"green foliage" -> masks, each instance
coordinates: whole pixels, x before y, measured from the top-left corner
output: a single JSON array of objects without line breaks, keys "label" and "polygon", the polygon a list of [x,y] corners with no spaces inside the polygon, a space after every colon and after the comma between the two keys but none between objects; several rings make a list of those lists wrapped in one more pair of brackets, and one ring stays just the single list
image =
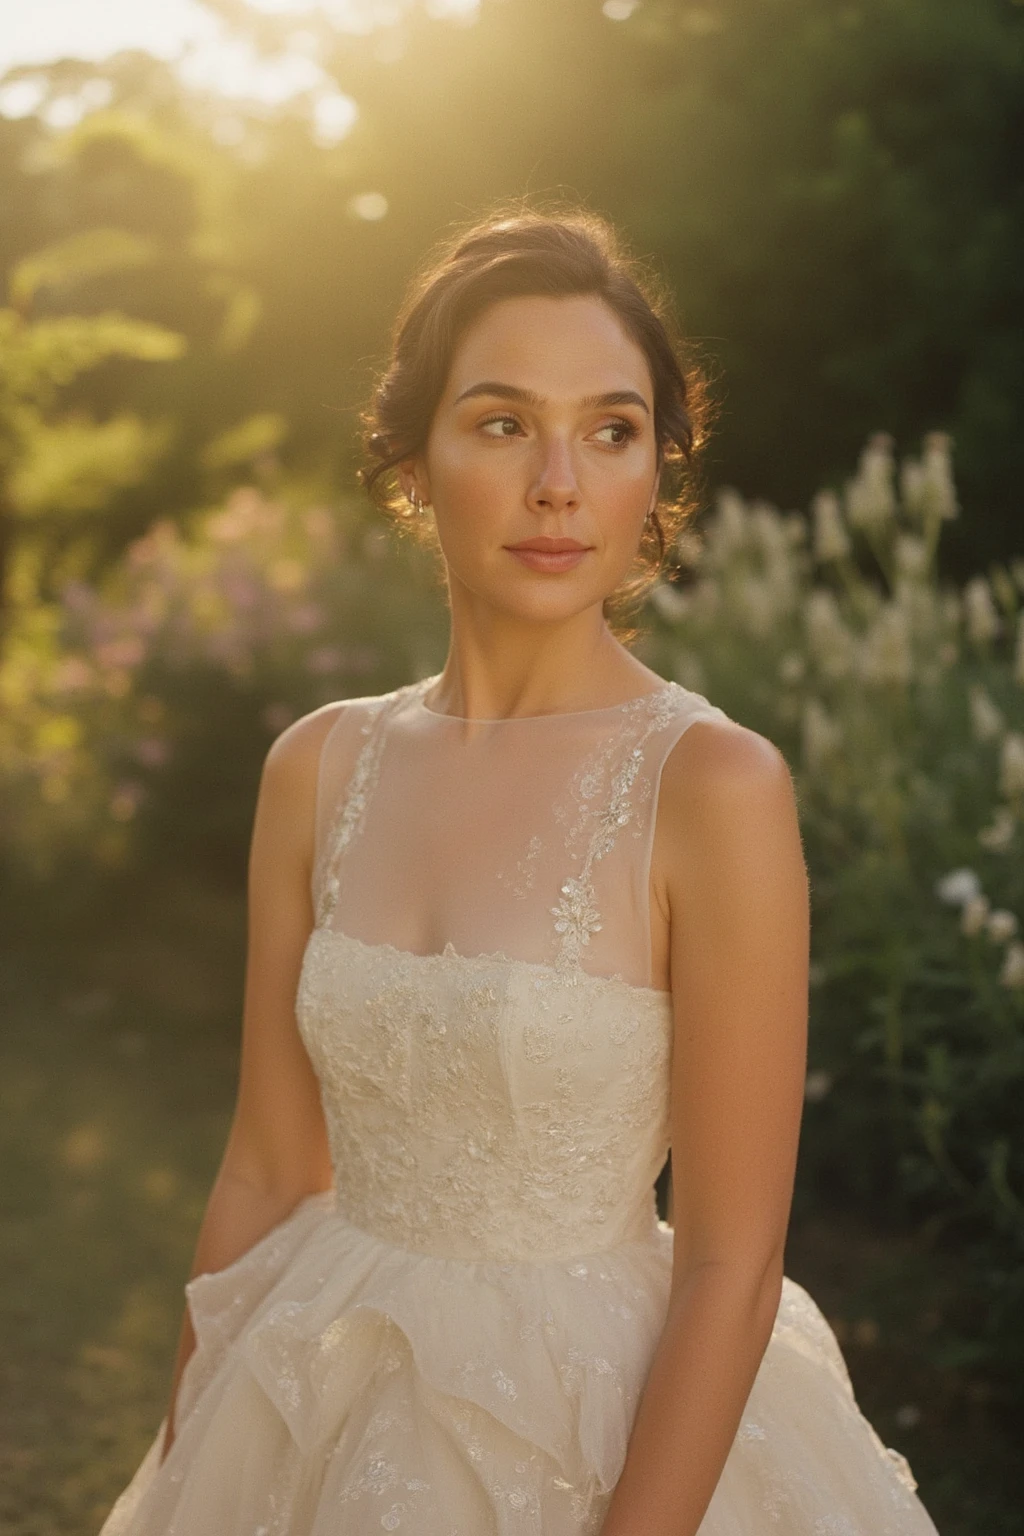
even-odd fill
[{"label": "green foliage", "polygon": [[[184,339],[165,328],[112,313],[28,321],[13,310],[0,310],[0,622],[12,601],[25,610],[47,589],[55,554],[74,534],[74,522],[85,512],[104,512],[118,492],[144,482],[163,456],[174,431],[170,422],[144,424],[136,414],[122,413],[99,423],[79,411],[54,414],[62,390],[84,373],[114,356],[161,363],[182,355]],[[26,278],[19,291],[27,294],[32,283]]]},{"label": "green foliage", "polygon": [[184,339],[164,328],[112,313],[90,316],[73,315],[28,323],[12,310],[0,311],[0,398],[9,431],[16,429],[18,408],[26,404],[45,409],[54,403],[58,390],[101,362],[117,355],[148,361],[164,361],[178,357],[184,350]]},{"label": "green foliage", "polygon": [[8,284],[10,303],[16,310],[24,310],[41,294],[53,295],[74,287],[84,279],[148,265],[153,261],[157,249],[152,241],[118,228],[94,228],[77,232],[23,259],[11,272]]},{"label": "green foliage", "polygon": [[202,461],[206,468],[213,471],[247,465],[279,448],[287,434],[287,422],[281,414],[268,412],[252,416],[224,432],[209,442],[203,450]]},{"label": "green foliage", "polygon": [[842,496],[826,491],[815,499],[810,520],[723,491],[702,540],[683,535],[678,576],[653,593],[654,623],[646,641],[652,662],[778,743],[794,770],[811,882],[813,913],[811,1064],[800,1198],[855,1201],[891,1223],[917,1222],[928,1241],[964,1244],[974,1268],[970,1292],[946,1319],[934,1349],[994,1371],[1007,1393],[1018,1391],[1024,1344],[1019,1322],[1024,1286],[1024,1147],[1019,1112],[1024,1086],[1024,859],[1024,561],[972,578],[961,591],[941,583],[936,573],[939,532],[959,514],[945,436],[932,434],[920,459],[907,459],[897,479],[889,438],[872,438]]},{"label": "green foliage", "polygon": [[[37,238],[17,240],[21,230],[8,230],[4,261],[9,307],[0,311],[0,588],[10,629],[10,607],[51,598],[59,581],[96,572],[158,514],[182,514],[202,499],[209,470],[203,447],[243,414],[226,398],[223,412],[211,409],[204,377],[212,359],[242,347],[260,313],[259,295],[234,272],[229,166],[181,111],[153,113],[138,99],[89,115],[65,134],[17,125],[24,144],[0,121],[0,172],[12,151],[22,172],[21,211],[31,210],[42,188],[49,219],[27,220]],[[271,413],[246,413],[260,419],[258,451],[285,436],[284,424],[270,426]],[[217,490],[238,458],[217,462]],[[141,57],[126,66],[134,88]],[[163,65],[152,67],[167,86],[171,79]],[[183,94],[174,86],[169,99],[180,107]],[[233,445],[246,468],[245,442]],[[55,90],[66,70],[54,66]]]},{"label": "green foliage", "polygon": [[26,438],[20,458],[11,472],[7,492],[16,514],[25,517],[102,510],[116,491],[143,481],[166,448],[170,432],[169,423],[149,427],[131,414],[122,414],[100,423],[70,417],[54,423],[36,422]]}]

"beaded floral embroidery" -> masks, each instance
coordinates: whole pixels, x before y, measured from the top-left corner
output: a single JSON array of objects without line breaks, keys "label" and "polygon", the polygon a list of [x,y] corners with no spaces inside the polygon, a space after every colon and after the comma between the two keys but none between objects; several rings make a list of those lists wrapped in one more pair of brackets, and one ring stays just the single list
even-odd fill
[{"label": "beaded floral embroidery", "polygon": [[328,921],[337,903],[339,888],[337,867],[342,854],[361,825],[377,778],[385,740],[385,733],[380,727],[389,710],[398,706],[416,685],[409,685],[375,700],[371,711],[361,727],[365,740],[357,757],[346,793],[342,798],[336,820],[325,841],[316,918],[317,926],[321,926]]},{"label": "beaded floral embroidery", "polygon": [[[582,949],[602,927],[593,878],[594,865],[611,852],[620,833],[636,816],[641,802],[651,798],[651,778],[641,774],[646,740],[670,722],[682,689],[670,683],[666,687],[623,706],[624,727],[594,752],[579,769],[571,790],[579,810],[566,838],[570,850],[586,847],[579,875],[568,877],[560,888],[560,901],[550,909],[560,941],[555,967],[569,978],[580,971]],[[555,809],[556,818],[565,821],[569,814],[564,806]]]}]

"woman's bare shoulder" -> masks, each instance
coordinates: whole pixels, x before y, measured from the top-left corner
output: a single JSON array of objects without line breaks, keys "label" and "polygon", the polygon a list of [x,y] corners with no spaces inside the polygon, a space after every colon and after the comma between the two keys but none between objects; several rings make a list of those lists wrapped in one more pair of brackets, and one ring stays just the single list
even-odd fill
[{"label": "woman's bare shoulder", "polygon": [[331,771],[336,774],[350,769],[365,738],[361,729],[379,700],[375,697],[334,700],[296,719],[275,738],[265,756],[261,774],[256,815],[257,830],[272,829],[274,842],[283,847],[297,847],[306,855],[311,849],[318,791],[325,748],[330,752]]},{"label": "woman's bare shoulder", "polygon": [[293,721],[273,741],[266,756],[266,767],[285,775],[301,771],[317,761],[326,738],[341,717],[349,701],[339,700],[325,704]]},{"label": "woman's bare shoulder", "polygon": [[669,796],[696,791],[704,794],[758,792],[791,780],[789,767],[779,748],[766,737],[728,717],[693,720],[681,734],[667,755],[663,772],[663,787]]},{"label": "woman's bare shoulder", "polygon": [[354,745],[361,734],[361,728],[379,704],[379,696],[367,696],[331,701],[296,719],[275,738],[266,756],[265,770],[278,778],[289,779],[315,777],[323,748],[329,735],[336,731],[339,736],[351,737]]},{"label": "woman's bare shoulder", "polygon": [[795,808],[795,789],[789,765],[779,748],[766,737],[732,719],[694,719],[671,748],[664,763],[659,798],[659,820],[669,838],[681,838],[691,851],[700,845],[718,843],[732,829],[735,836],[757,839],[771,828],[777,832],[780,825],[792,828]]}]

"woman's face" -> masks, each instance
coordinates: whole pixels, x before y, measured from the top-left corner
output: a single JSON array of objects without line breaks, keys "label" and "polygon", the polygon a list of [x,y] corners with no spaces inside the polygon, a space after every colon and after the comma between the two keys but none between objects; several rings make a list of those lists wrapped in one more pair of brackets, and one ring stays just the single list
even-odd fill
[{"label": "woman's face", "polygon": [[403,468],[403,482],[432,507],[452,589],[518,619],[548,621],[568,618],[601,601],[619,585],[634,561],[645,518],[656,497],[658,472],[652,381],[645,356],[609,307],[595,297],[529,297],[502,299],[487,309],[460,339],[423,453]]}]

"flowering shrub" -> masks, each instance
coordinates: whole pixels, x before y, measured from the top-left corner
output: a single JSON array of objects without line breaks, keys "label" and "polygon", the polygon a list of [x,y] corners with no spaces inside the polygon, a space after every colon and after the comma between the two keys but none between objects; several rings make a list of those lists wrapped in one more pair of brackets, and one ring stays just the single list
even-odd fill
[{"label": "flowering shrub", "polygon": [[653,593],[654,625],[647,642],[651,662],[778,743],[794,771],[810,875],[813,912],[812,1011],[801,1188],[829,1198],[842,1194],[893,1220],[922,1218],[927,1239],[959,1239],[973,1256],[977,1283],[963,1316],[940,1337],[960,1360],[1023,1365],[1024,1271],[1024,951],[1017,918],[1024,910],[1024,561],[973,577],[960,591],[941,583],[936,559],[942,525],[959,514],[946,437],[932,433],[919,456],[896,466],[889,437],[874,436],[843,493],[821,492],[806,518],[722,492],[702,540],[684,534],[677,576]]},{"label": "flowering shrub", "polygon": [[440,664],[443,657],[440,602],[414,569],[415,551],[393,551],[384,530],[363,526],[353,510],[291,505],[247,486],[184,532],[168,519],[150,528],[100,584],[67,582],[58,604],[34,605],[18,617],[0,665],[0,775],[11,814],[6,821],[7,853],[43,874],[72,850],[106,866],[124,863],[144,838],[216,842],[231,856],[246,843],[258,770],[269,741],[298,715],[336,697],[375,692]]}]

